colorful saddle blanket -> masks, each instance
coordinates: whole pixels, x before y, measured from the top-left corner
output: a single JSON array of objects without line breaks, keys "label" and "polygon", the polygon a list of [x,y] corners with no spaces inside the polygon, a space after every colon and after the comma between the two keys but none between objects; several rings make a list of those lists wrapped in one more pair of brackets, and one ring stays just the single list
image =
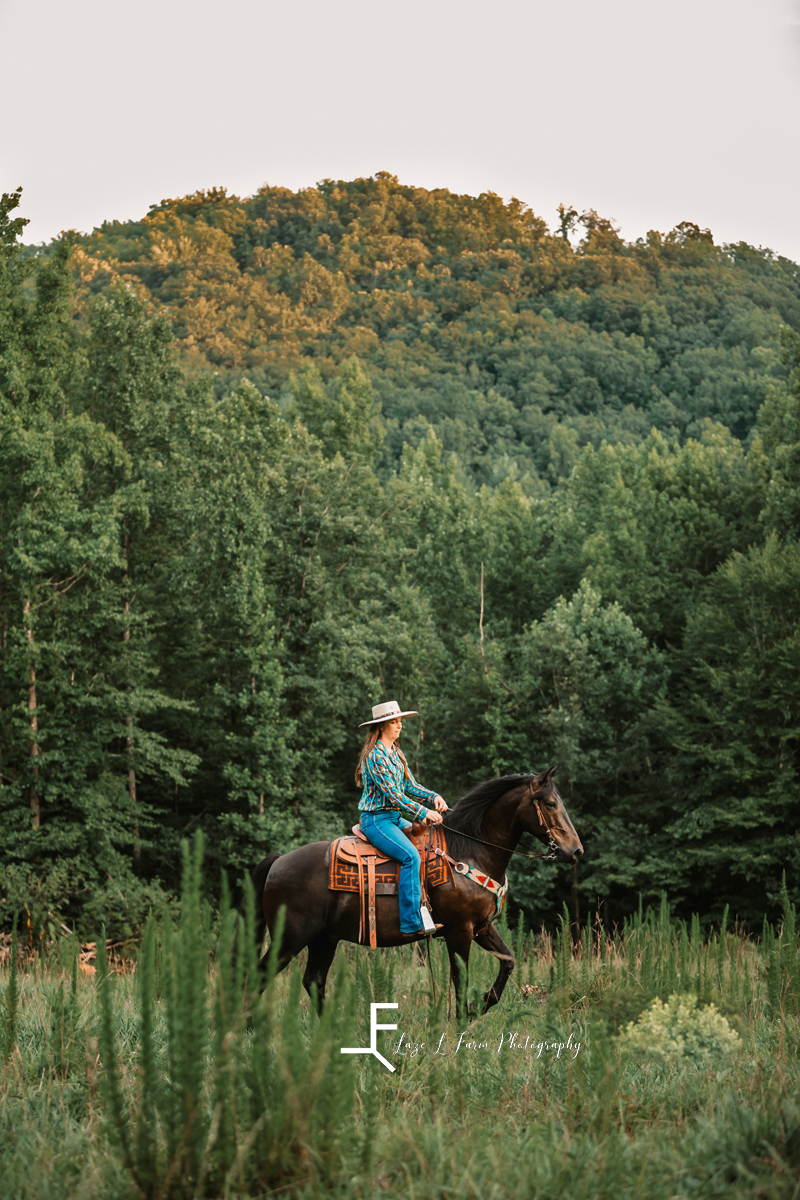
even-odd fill
[{"label": "colorful saddle blanket", "polygon": [[[360,914],[359,941],[364,943],[369,932],[369,945],[374,949],[377,945],[375,896],[379,894],[397,895],[400,863],[384,855],[364,839],[363,835],[339,837],[331,844],[329,886],[331,890],[360,893]],[[411,839],[422,856],[420,873],[424,896],[426,889],[438,887],[452,879],[452,869],[446,860],[434,851],[445,851],[444,833],[436,826]]]},{"label": "colorful saddle blanket", "polygon": [[[396,860],[389,858],[368,843],[355,836],[348,835],[335,840],[331,846],[329,886],[331,890],[360,892],[361,888],[359,881],[359,858],[373,857],[375,866],[375,889],[377,894],[397,895],[400,863]],[[452,878],[452,869],[446,861],[434,853],[436,849],[445,850],[444,833],[436,826],[432,826],[429,843],[427,829],[420,838],[412,839],[421,856],[424,866],[427,853],[427,870],[424,874],[424,883],[429,889],[440,886]]]}]

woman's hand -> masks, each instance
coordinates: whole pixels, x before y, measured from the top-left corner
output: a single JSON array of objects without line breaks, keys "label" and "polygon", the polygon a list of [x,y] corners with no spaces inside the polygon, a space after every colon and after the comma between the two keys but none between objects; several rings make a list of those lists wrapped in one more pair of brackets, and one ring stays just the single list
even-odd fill
[{"label": "woman's hand", "polygon": [[430,809],[426,809],[426,819],[428,824],[437,824],[442,822],[442,817],[440,812]]},{"label": "woman's hand", "polygon": [[434,798],[434,806],[437,812],[441,813],[447,811],[448,811],[448,806],[441,795],[437,794]]}]

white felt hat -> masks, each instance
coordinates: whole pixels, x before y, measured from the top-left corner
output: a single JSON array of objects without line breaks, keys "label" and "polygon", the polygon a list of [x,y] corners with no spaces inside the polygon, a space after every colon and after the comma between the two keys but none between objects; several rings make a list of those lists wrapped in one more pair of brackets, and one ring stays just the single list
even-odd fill
[{"label": "white felt hat", "polygon": [[410,716],[419,715],[417,711],[401,711],[399,706],[396,701],[390,701],[372,707],[373,719],[362,723],[357,727],[361,728],[365,726],[380,724],[399,718]]}]

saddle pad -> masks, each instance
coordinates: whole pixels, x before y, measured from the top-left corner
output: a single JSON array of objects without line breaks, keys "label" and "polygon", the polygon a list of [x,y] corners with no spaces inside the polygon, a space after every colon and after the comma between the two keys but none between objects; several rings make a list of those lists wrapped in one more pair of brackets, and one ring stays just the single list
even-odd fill
[{"label": "saddle pad", "polygon": [[[345,839],[337,839],[333,844],[331,853],[329,886],[330,890],[360,892],[358,863],[354,860],[342,858],[339,853],[339,842]],[[397,894],[399,867],[397,860],[380,860],[376,858],[375,877],[375,894]]]},{"label": "saddle pad", "polygon": [[[330,890],[359,892],[359,874],[357,862],[346,847],[357,839],[351,836],[337,839],[331,845],[329,886]],[[400,863],[396,860],[376,856],[375,894],[397,894]],[[425,877],[427,888],[435,888],[447,882],[452,876],[451,868],[445,860],[430,853]],[[436,848],[445,849],[443,832],[434,826],[432,831],[431,850]],[[422,848],[423,858],[427,848],[427,834]],[[341,844],[345,843],[343,856],[340,852]]]}]

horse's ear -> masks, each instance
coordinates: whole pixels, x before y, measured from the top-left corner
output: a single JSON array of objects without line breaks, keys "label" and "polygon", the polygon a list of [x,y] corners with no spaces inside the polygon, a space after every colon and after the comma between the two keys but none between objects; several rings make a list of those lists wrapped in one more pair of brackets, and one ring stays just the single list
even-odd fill
[{"label": "horse's ear", "polygon": [[549,782],[553,777],[558,769],[558,765],[554,765],[548,769],[545,773],[543,782]]}]

